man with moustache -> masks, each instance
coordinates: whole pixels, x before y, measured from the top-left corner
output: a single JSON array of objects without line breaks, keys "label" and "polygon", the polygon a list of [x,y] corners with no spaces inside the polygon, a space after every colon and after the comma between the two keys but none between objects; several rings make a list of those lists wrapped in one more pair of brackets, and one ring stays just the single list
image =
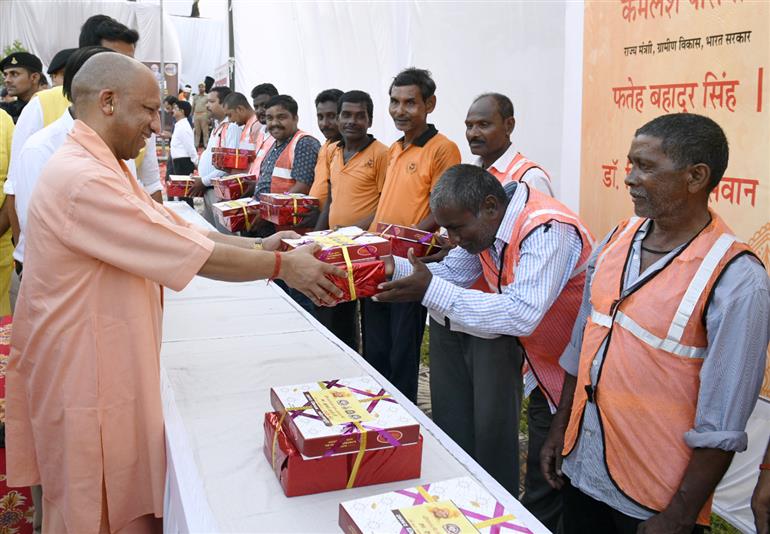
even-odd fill
[{"label": "man with moustache", "polygon": [[718,124],[706,117],[686,112],[659,116],[636,130],[627,156],[632,168],[625,181],[634,205],[635,216],[620,222],[603,240],[588,262],[583,302],[570,341],[560,361],[566,373],[561,400],[541,455],[543,473],[552,485],[563,488],[565,533],[672,533],[708,532],[712,495],[736,453],[747,449],[746,423],[759,397],[770,336],[770,280],[761,262],[746,244],[737,238],[719,215],[709,208],[709,197],[727,169],[729,154],[727,138]]},{"label": "man with moustache", "polygon": [[333,151],[333,145],[340,140],[340,131],[337,123],[338,107],[338,101],[343,92],[338,89],[327,89],[318,94],[315,100],[318,127],[324,136],[325,140],[319,151],[313,184],[309,194],[319,199],[321,211],[326,206],[329,191],[329,168]]},{"label": "man with moustache", "polygon": [[275,252],[282,235],[263,241],[230,236],[196,228],[152,199],[138,185],[122,161],[135,158],[153,132],[159,131],[160,91],[152,72],[138,61],[109,51],[89,58],[73,80],[72,93],[77,118],[71,134],[43,171],[39,183],[49,194],[33,196],[29,210],[28,261],[15,318],[8,369],[6,419],[9,486],[44,485],[44,533],[160,532],[162,527],[165,451],[158,368],[162,315],[161,285],[179,291],[196,275],[234,282],[280,277],[318,302],[334,302],[328,293],[341,294],[325,275],[344,276],[342,270],[313,258],[315,246],[287,253]]},{"label": "man with moustache", "polygon": [[42,73],[42,63],[38,57],[28,52],[14,52],[5,57],[0,63],[0,69],[3,73],[5,87],[10,96],[15,96],[16,100],[9,103],[1,103],[0,107],[6,111],[16,124],[20,115],[32,98],[40,89],[40,84]]},{"label": "man with moustache", "polygon": [[[398,74],[394,79],[389,90],[389,111],[395,125],[405,135],[389,147],[389,164],[380,200],[370,227],[373,231],[379,222],[415,227],[428,231],[436,230],[437,226],[430,209],[429,200],[431,191],[445,170],[460,162],[460,153],[456,145],[426,121],[436,105],[436,85],[428,70],[408,68]],[[364,357],[411,401],[416,401],[420,351],[425,325],[426,311],[418,302],[386,303],[367,299],[362,302],[363,310]]]},{"label": "man with moustache", "polygon": [[[362,91],[350,91],[341,95],[338,102],[337,122],[342,138],[337,144],[332,145],[329,175],[329,194],[328,201],[318,221],[317,230],[348,226],[369,227],[374,216],[384,184],[388,162],[388,148],[367,132],[372,125],[373,103],[370,95]],[[316,318],[352,349],[358,350],[357,301],[340,303],[333,307],[320,307],[316,309]]]},{"label": "man with moustache", "polygon": [[261,166],[262,162],[272,147],[274,140],[267,129],[266,120],[266,103],[273,97],[278,95],[278,91],[272,83],[263,83],[254,87],[251,92],[252,101],[254,109],[261,127],[257,135],[255,144],[257,154],[248,171],[249,174],[259,176]]},{"label": "man with moustache", "polygon": [[212,185],[212,179],[227,175],[227,172],[214,167],[212,163],[212,149],[221,147],[230,148],[236,148],[241,134],[241,127],[228,119],[224,105],[225,98],[233,92],[227,87],[222,87],[214,87],[207,95],[207,110],[217,123],[216,127],[209,137],[206,148],[201,155],[198,168],[199,176],[194,176],[195,182],[191,189],[191,194],[195,196],[203,194],[204,206],[203,215],[205,219],[223,233],[230,233],[213,215],[212,204],[219,202]]},{"label": "man with moustache", "polygon": [[[473,163],[489,172],[510,192],[514,184],[521,181],[547,195],[552,196],[550,180],[543,168],[520,154],[510,140],[515,124],[513,104],[509,98],[499,93],[486,93],[479,96],[472,102],[465,119],[466,137],[472,153],[477,157]],[[452,381],[442,378],[443,373],[457,374],[457,370],[466,368],[458,362],[470,362],[475,358],[476,375],[484,362],[494,365],[488,355],[498,350],[500,340],[479,333],[457,321],[453,321],[436,311],[430,310],[430,342],[429,346],[432,385],[431,392],[434,419],[460,443],[465,443],[472,428],[470,424],[461,429],[449,422],[456,411]],[[530,399],[527,412],[528,434],[527,468],[521,502],[551,531],[557,531],[561,517],[561,493],[549,485],[540,471],[540,451],[548,433],[558,399],[549,402],[528,364],[524,364],[524,396]],[[489,292],[489,287],[481,280],[472,288]],[[520,352],[520,346],[514,345],[511,351]]]},{"label": "man with moustache", "polygon": [[499,93],[486,93],[477,97],[469,108],[465,121],[467,140],[472,153],[478,157],[475,164],[485,169],[498,178],[504,187],[511,182],[523,181],[531,187],[554,197],[549,176],[541,166],[528,159],[516,150],[510,139],[515,126],[514,109],[512,102],[508,97]]}]

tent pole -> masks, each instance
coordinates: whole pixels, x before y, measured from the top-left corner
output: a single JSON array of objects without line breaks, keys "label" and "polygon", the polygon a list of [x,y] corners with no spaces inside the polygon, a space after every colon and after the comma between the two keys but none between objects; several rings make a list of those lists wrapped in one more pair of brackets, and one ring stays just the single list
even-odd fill
[{"label": "tent pole", "polygon": [[235,89],[235,64],[234,41],[233,16],[233,0],[228,0],[228,30],[229,52],[229,58],[230,82],[230,89],[234,91]]}]

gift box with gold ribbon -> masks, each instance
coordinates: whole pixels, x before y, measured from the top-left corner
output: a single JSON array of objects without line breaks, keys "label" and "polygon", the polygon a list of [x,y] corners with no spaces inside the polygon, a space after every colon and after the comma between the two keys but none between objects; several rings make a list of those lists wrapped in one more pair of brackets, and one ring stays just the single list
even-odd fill
[{"label": "gift box with gold ribbon", "polygon": [[264,418],[264,442],[263,451],[281,485],[286,496],[290,497],[396,481],[419,478],[421,472],[422,440],[420,435],[416,443],[373,450],[339,454],[329,453],[317,458],[306,457],[301,454],[281,424],[281,414],[277,412],[267,412]]},{"label": "gift box with gold ribbon", "polygon": [[450,532],[460,534],[480,533],[485,534],[503,534],[507,533],[532,534],[530,527],[498,501],[474,479],[469,477],[462,477],[342,502],[339,506],[339,525],[343,532],[354,534],[371,534],[409,532],[416,534],[430,534]]},{"label": "gift box with gold ribbon", "polygon": [[297,193],[263,193],[258,196],[261,204],[261,217],[266,220],[278,226],[286,226],[295,227],[301,225],[305,215],[309,214],[312,210],[320,208],[320,202],[318,198],[303,194]]},{"label": "gift box with gold ribbon", "polygon": [[351,262],[376,259],[391,254],[391,244],[388,239],[369,233],[357,227],[352,226],[331,230],[309,232],[299,239],[283,239],[287,250],[313,242],[320,244],[322,248],[316,255],[319,259],[328,263],[347,263],[342,249],[346,250]]},{"label": "gift box with gold ribbon", "polygon": [[212,149],[212,165],[218,169],[227,171],[232,170],[246,170],[249,166],[256,156],[256,152],[253,147],[247,148],[234,148],[216,147]]},{"label": "gift box with gold ribbon", "polygon": [[311,457],[406,445],[418,442],[420,424],[395,399],[370,376],[355,377],[276,387],[271,388],[270,397],[271,407],[281,414],[281,423],[294,444],[303,456]]},{"label": "gift box with gold ribbon", "polygon": [[416,257],[422,257],[434,254],[440,251],[442,247],[438,244],[439,240],[435,233],[423,231],[418,229],[404,226],[380,222],[377,225],[374,233],[390,240],[392,249],[392,255],[407,258],[408,256],[408,250],[412,248]]},{"label": "gift box with gold ribbon", "polygon": [[234,174],[234,175],[212,178],[211,183],[218,198],[224,200],[233,200],[243,198],[248,192],[249,188],[255,184],[257,180],[257,176],[253,174]]},{"label": "gift box with gold ribbon", "polygon": [[245,198],[243,199],[233,200],[212,204],[212,210],[219,223],[233,233],[244,230],[249,230],[259,217],[259,207],[260,203],[252,198]]},{"label": "gift box with gold ribbon", "polygon": [[[188,197],[193,196],[189,193],[196,181],[192,177],[185,175],[170,175],[166,183],[166,191],[168,197]],[[200,196],[199,194],[194,196]]]}]

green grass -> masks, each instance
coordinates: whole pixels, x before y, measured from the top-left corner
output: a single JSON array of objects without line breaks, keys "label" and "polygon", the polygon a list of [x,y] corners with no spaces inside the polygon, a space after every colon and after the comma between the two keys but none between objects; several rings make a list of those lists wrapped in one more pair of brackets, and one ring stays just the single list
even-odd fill
[{"label": "green grass", "polygon": [[[712,534],[740,534],[740,531],[715,514],[711,514],[711,530]],[[429,329],[426,327],[421,347],[421,363],[427,366],[429,365]],[[520,432],[526,434],[528,430],[527,413],[529,399],[527,398],[522,401],[522,411],[520,421]]]}]

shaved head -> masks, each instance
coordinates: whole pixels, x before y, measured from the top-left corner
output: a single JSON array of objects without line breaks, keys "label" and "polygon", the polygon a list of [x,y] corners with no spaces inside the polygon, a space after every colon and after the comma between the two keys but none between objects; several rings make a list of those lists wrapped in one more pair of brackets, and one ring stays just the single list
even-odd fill
[{"label": "shaved head", "polygon": [[140,62],[121,54],[113,52],[103,52],[92,57],[85,62],[73,79],[71,95],[75,110],[76,117],[84,122],[96,132],[119,159],[134,159],[145,145],[148,138],[154,133],[158,133],[160,128],[158,111],[160,106],[160,93],[158,84],[152,72]]},{"label": "shaved head", "polygon": [[94,98],[102,89],[110,89],[114,91],[126,88],[130,85],[136,83],[136,79],[141,76],[142,70],[146,70],[152,76],[151,71],[141,63],[127,56],[114,52],[107,52],[94,56],[86,61],[73,79],[72,90],[73,102],[77,105],[79,100],[83,102]]}]

